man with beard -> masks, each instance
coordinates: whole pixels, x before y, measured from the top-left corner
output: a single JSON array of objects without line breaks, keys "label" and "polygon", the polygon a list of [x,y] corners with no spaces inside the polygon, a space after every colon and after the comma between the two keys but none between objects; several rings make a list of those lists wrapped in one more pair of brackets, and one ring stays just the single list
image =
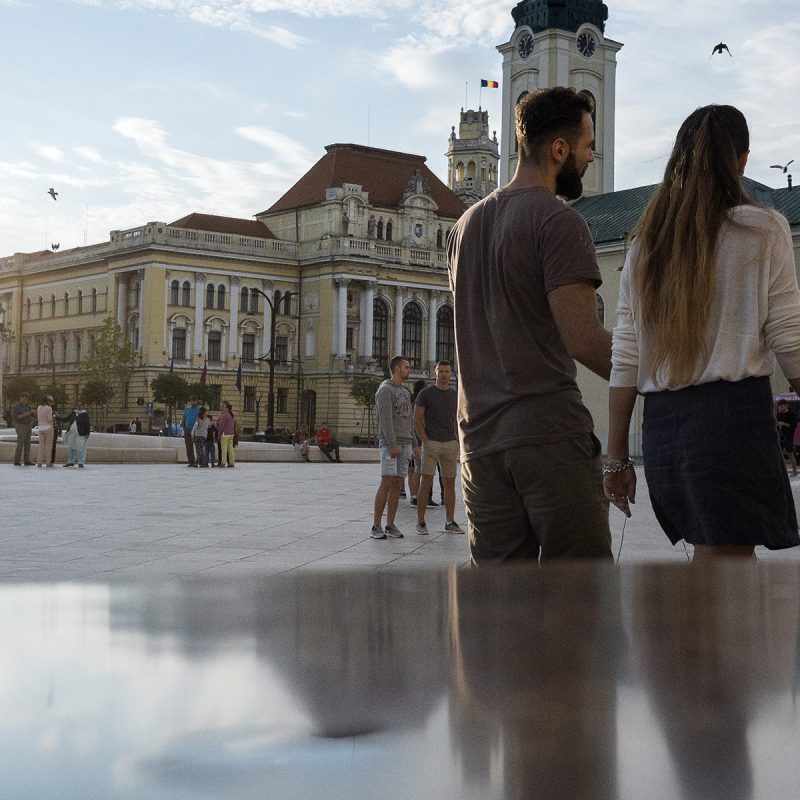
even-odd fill
[{"label": "man with beard", "polygon": [[562,200],[576,199],[582,192],[582,177],[593,158],[592,101],[573,89],[558,87],[530,92],[515,109],[519,157],[513,181],[470,208],[455,225],[447,245],[450,282],[454,295],[457,360],[460,372],[458,418],[462,465],[462,481],[472,559],[477,566],[514,559],[611,558],[608,509],[602,488],[600,446],[576,383],[576,360],[607,380],[610,374],[611,338],[598,319],[595,290],[602,283],[591,234],[583,218]]}]

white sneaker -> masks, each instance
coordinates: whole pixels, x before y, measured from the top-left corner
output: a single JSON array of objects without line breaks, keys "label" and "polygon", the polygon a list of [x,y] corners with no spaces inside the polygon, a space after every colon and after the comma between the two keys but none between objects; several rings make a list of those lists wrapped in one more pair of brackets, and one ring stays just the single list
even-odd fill
[{"label": "white sneaker", "polygon": [[415,529],[417,534],[422,535],[428,535],[428,530],[425,522],[417,524]]}]

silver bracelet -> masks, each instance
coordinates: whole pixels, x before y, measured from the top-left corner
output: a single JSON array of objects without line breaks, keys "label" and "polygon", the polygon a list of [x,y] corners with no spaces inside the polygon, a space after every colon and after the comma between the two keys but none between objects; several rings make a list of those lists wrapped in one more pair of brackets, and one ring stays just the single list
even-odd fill
[{"label": "silver bracelet", "polygon": [[602,472],[603,476],[620,472],[635,466],[635,461],[630,458],[624,458],[624,459],[609,461],[603,467]]}]

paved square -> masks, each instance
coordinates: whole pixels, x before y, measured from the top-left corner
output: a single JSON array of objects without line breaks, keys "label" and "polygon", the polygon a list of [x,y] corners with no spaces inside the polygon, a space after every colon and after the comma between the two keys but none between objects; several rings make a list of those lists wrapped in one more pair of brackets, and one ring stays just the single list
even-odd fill
[{"label": "paved square", "polygon": [[[7,581],[49,580],[57,581],[153,579],[194,574],[215,575],[275,574],[295,570],[405,569],[468,565],[467,536],[441,532],[445,513],[441,507],[427,510],[429,537],[415,535],[416,509],[402,499],[396,522],[405,535],[403,539],[372,540],[369,536],[378,471],[377,464],[242,463],[235,469],[192,470],[177,464],[88,464],[86,470],[0,466],[3,499],[0,517],[0,579]],[[653,518],[640,469],[639,500],[625,530],[620,563],[687,561],[683,546],[672,547]],[[800,560],[800,548],[774,553],[759,548],[758,557],[765,560]],[[610,510],[615,558],[619,550],[624,517],[614,509]],[[456,520],[466,527],[463,504],[458,491]],[[794,481],[796,501],[800,482]]]}]

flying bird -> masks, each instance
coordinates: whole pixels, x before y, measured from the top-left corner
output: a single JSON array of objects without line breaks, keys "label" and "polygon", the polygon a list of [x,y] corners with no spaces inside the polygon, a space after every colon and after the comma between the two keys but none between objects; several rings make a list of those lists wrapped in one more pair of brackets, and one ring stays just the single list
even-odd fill
[{"label": "flying bird", "polygon": [[730,50],[725,42],[719,42],[713,49],[710,57],[717,53],[722,54],[724,50],[728,52],[729,57],[732,57]]},{"label": "flying bird", "polygon": [[51,196],[54,201],[58,200],[57,199],[58,192],[55,191],[53,187],[50,187],[47,193]]},{"label": "flying bird", "polygon": [[60,243],[53,243],[52,245],[51,243],[51,248],[53,251],[57,251],[60,247]]},{"label": "flying bird", "polygon": [[786,174],[789,166],[794,162],[794,158],[785,165],[771,165],[770,168],[781,169],[782,173]]}]

